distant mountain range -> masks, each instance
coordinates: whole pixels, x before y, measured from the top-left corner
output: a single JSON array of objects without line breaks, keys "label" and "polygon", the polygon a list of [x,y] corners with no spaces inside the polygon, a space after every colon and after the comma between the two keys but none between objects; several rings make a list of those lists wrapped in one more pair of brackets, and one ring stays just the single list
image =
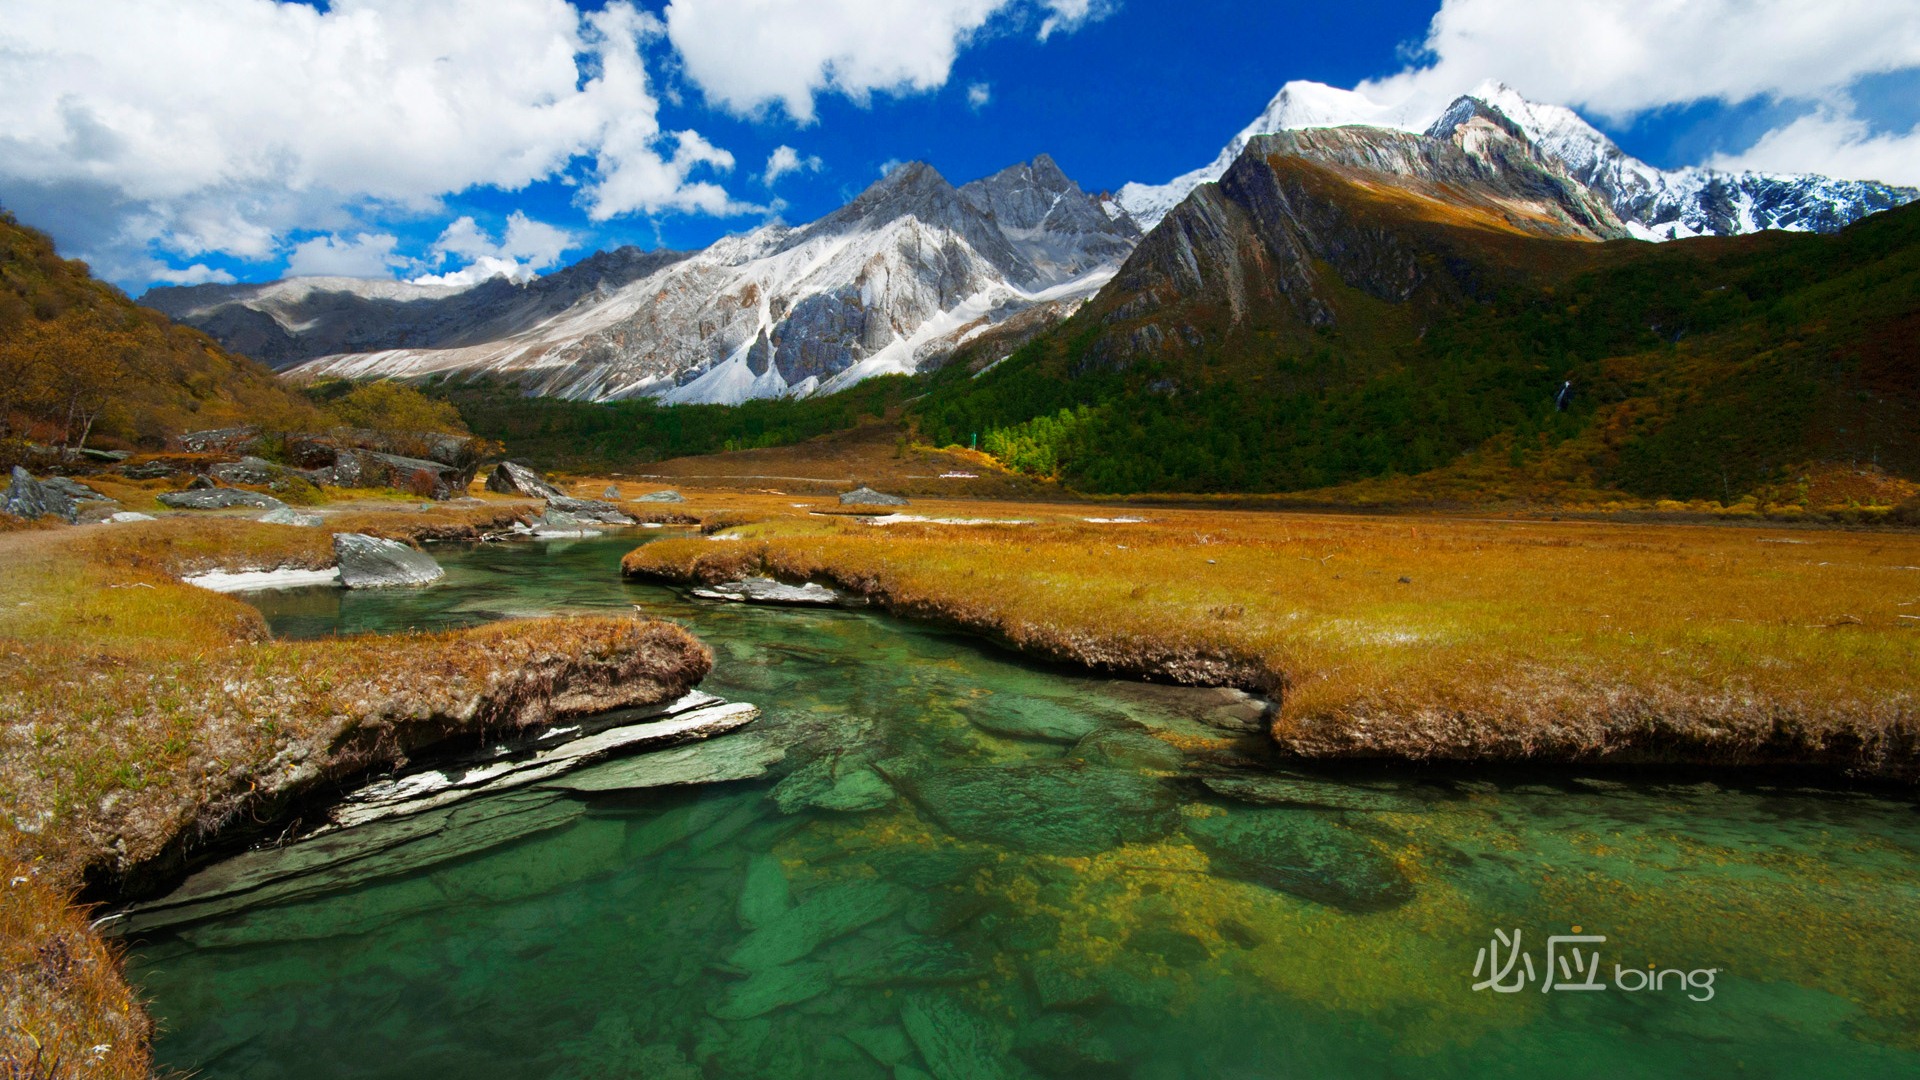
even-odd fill
[{"label": "distant mountain range", "polygon": [[[1913,201],[1920,192],[1863,182],[1691,169],[1667,173],[1632,158],[1569,109],[1532,103],[1497,83],[1463,96],[1438,117],[1414,116],[1317,83],[1291,83],[1211,164],[1161,185],[1128,184],[1113,199],[1088,195],[1045,156],[957,188],[924,163],[902,166],[840,210],[803,227],[769,225],[695,253],[626,249],[602,254],[522,286],[499,278],[465,289],[331,279],[151,290],[142,301],[298,378],[492,374],[517,380],[529,393],[593,400],[648,396],[667,402],[735,403],[751,399],[830,392],[875,374],[921,371],[988,340],[1003,355],[1096,298],[1109,309],[1225,269],[1227,261],[1197,262],[1196,249],[1238,244],[1207,229],[1242,227],[1219,216],[1221,183],[1250,152],[1360,171],[1414,197],[1430,213],[1474,219],[1531,236],[1587,241],[1736,235],[1770,228],[1830,233],[1876,211]],[[1228,303],[1280,289],[1313,323],[1313,265],[1350,254],[1314,223],[1315,201],[1291,196],[1257,206],[1292,246],[1234,269]],[[1444,287],[1411,255],[1412,263],[1374,267],[1387,294],[1475,289],[1463,280]],[[1103,345],[1115,355],[1149,353],[1170,330],[1163,320],[1134,328],[1139,340]],[[1376,254],[1397,249],[1392,242],[1362,245]]]}]

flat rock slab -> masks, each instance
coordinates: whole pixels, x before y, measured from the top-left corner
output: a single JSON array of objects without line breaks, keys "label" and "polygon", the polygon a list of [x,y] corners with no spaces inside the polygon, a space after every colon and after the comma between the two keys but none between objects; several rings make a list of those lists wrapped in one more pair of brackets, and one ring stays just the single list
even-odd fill
[{"label": "flat rock slab", "polygon": [[692,595],[699,598],[727,602],[785,606],[803,606],[824,607],[837,606],[845,602],[845,598],[833,589],[810,582],[799,586],[789,585],[766,577],[754,577],[741,581],[694,589]]},{"label": "flat rock slab", "polygon": [[55,476],[40,482],[47,487],[58,490],[76,501],[83,502],[89,501],[112,502],[109,498],[84,484],[65,477]]},{"label": "flat rock slab", "polygon": [[333,537],[335,558],[340,571],[340,584],[347,588],[371,588],[416,586],[430,584],[444,576],[444,571],[432,557],[398,542],[359,534],[337,534]]},{"label": "flat rock slab", "polygon": [[856,881],[818,888],[798,904],[772,917],[746,937],[727,957],[728,963],[746,971],[761,971],[807,959],[821,946],[894,914],[904,907],[909,895],[905,890],[880,882]]},{"label": "flat rock slab", "polygon": [[572,516],[575,520],[610,525],[630,526],[637,523],[635,519],[621,511],[617,506],[608,502],[573,498],[555,494],[547,498],[547,508],[549,513],[556,511]]},{"label": "flat rock slab", "polygon": [[854,813],[878,809],[893,803],[897,794],[884,777],[856,754],[830,751],[787,776],[771,791],[771,796],[783,813],[792,814],[809,808]]},{"label": "flat rock slab", "polygon": [[671,490],[664,490],[636,497],[632,501],[638,503],[663,503],[674,504],[687,502],[685,498],[679,492]]},{"label": "flat rock slab", "polygon": [[1172,792],[1156,778],[1073,760],[1060,760],[937,771],[894,779],[927,814],[956,836],[1038,853],[1074,856],[1097,854],[1130,843],[1150,842],[1170,834],[1179,822]]},{"label": "flat rock slab", "polygon": [[175,509],[216,510],[244,507],[272,510],[287,509],[286,504],[275,498],[259,493],[236,489],[214,487],[161,494],[156,498],[161,504]]},{"label": "flat rock slab", "polygon": [[759,778],[784,759],[787,747],[778,740],[761,734],[736,734],[689,746],[612,761],[545,782],[547,787],[585,793],[593,793],[714,784]]},{"label": "flat rock slab", "polygon": [[1321,779],[1278,776],[1241,775],[1203,778],[1202,782],[1211,791],[1229,799],[1260,806],[1291,806],[1368,812],[1417,813],[1426,809],[1426,804],[1419,799],[1394,792],[1347,785]]},{"label": "flat rock slab", "polygon": [[960,710],[974,726],[998,735],[1073,744],[1102,728],[1128,724],[1127,716],[1116,711],[1091,708],[1068,698],[1003,695],[961,705]]},{"label": "flat rock slab", "polygon": [[1350,912],[1367,913],[1391,910],[1413,899],[1413,888],[1399,868],[1362,834],[1316,814],[1284,809],[1248,809],[1217,816],[1188,818],[1184,826],[1193,843],[1209,856],[1214,874],[1248,882]]}]

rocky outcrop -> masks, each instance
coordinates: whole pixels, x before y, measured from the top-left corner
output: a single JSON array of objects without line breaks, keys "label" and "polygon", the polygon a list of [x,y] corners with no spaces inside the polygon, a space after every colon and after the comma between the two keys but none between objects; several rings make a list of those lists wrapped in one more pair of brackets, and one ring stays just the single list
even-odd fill
[{"label": "rocky outcrop", "polygon": [[300,513],[289,507],[284,507],[271,511],[257,519],[260,523],[300,527],[317,527],[324,523],[324,516],[317,514]]},{"label": "rocky outcrop", "polygon": [[18,518],[31,521],[48,516],[60,518],[70,524],[78,522],[79,508],[74,499],[64,491],[36,480],[23,468],[16,466],[11,471],[11,483],[0,505],[0,511]]},{"label": "rocky outcrop", "polygon": [[341,586],[348,588],[373,588],[428,585],[444,576],[444,571],[432,557],[399,542],[358,534],[336,534],[333,538],[335,559],[339,569]]},{"label": "rocky outcrop", "polygon": [[658,503],[675,504],[687,502],[685,498],[675,490],[664,490],[636,497],[632,501],[638,503]]},{"label": "rocky outcrop", "polygon": [[247,455],[236,462],[216,464],[208,469],[207,475],[221,484],[266,485],[284,475],[286,470],[263,459]]},{"label": "rocky outcrop", "polygon": [[841,494],[838,501],[843,505],[858,506],[910,506],[909,499],[879,492],[869,487],[863,486],[852,491]]},{"label": "rocky outcrop", "polygon": [[157,496],[159,503],[174,509],[215,510],[249,507],[267,510],[287,509],[286,503],[267,495],[238,489],[214,487],[167,493]]},{"label": "rocky outcrop", "polygon": [[497,465],[486,481],[487,490],[497,493],[543,499],[564,497],[560,491],[535,470],[515,462],[503,461]]}]

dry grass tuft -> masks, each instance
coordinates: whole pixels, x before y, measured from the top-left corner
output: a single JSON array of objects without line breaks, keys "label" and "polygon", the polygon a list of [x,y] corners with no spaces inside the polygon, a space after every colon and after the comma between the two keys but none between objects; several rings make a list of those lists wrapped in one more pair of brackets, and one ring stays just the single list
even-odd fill
[{"label": "dry grass tuft", "polygon": [[1274,738],[1304,756],[1806,765],[1920,779],[1920,618],[1920,535],[1892,532],[1150,510],[1146,524],[1091,524],[1054,506],[916,503],[914,515],[1033,519],[1030,526],[871,525],[727,497],[738,521],[757,508],[761,523],[734,527],[716,539],[663,540],[633,551],[624,564],[630,576],[709,582],[756,572],[835,583],[909,616],[936,619],[997,637],[1033,654],[1154,678],[1227,683],[1285,692]]}]

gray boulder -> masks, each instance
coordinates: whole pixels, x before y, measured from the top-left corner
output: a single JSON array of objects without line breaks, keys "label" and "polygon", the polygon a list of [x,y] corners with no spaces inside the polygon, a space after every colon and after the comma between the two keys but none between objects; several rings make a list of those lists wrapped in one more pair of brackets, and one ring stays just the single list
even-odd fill
[{"label": "gray boulder", "polygon": [[74,499],[64,491],[36,480],[23,468],[16,466],[11,471],[11,482],[4,499],[0,501],[0,511],[30,521],[49,515],[58,517],[71,524],[78,520],[78,507]]},{"label": "gray boulder", "polygon": [[211,478],[205,475],[196,475],[189,481],[188,490],[209,490],[218,486]]},{"label": "gray boulder", "polygon": [[113,514],[105,520],[111,523],[133,523],[158,520],[152,516],[140,512],[122,511]]},{"label": "gray boulder", "polygon": [[257,445],[261,434],[261,428],[250,426],[199,431],[181,435],[178,441],[183,449],[192,453],[220,452],[243,453]]},{"label": "gray boulder", "polygon": [[789,606],[835,606],[843,603],[843,597],[833,589],[810,582],[799,586],[789,585],[766,577],[753,577],[741,581],[694,589],[692,595],[705,599],[742,603]]},{"label": "gray boulder", "polygon": [[249,491],[227,488],[212,487],[168,493],[157,496],[159,503],[174,509],[215,510],[247,507],[269,510],[287,509],[286,504],[270,496]]},{"label": "gray boulder", "polygon": [[685,498],[675,490],[665,490],[639,496],[631,501],[638,503],[685,503]]},{"label": "gray boulder", "polygon": [[318,514],[301,513],[287,506],[270,512],[257,519],[260,523],[301,527],[319,527],[323,522],[323,517]]},{"label": "gray boulder", "polygon": [[40,482],[46,487],[60,491],[76,501],[92,501],[111,502],[108,497],[81,483],[65,477],[48,477],[47,479]]},{"label": "gray boulder", "polygon": [[562,512],[584,521],[610,525],[629,526],[637,523],[635,519],[621,511],[614,504],[598,501],[572,498],[556,494],[547,499],[548,510]]},{"label": "gray boulder", "polygon": [[839,501],[844,505],[871,506],[910,506],[909,500],[898,496],[889,495],[876,491],[869,487],[864,486],[839,496]]},{"label": "gray boulder", "polygon": [[254,456],[247,456],[236,462],[223,463],[209,468],[208,475],[213,479],[224,484],[242,484],[265,485],[278,478],[285,471],[278,466]]},{"label": "gray boulder", "polygon": [[162,479],[176,475],[180,470],[174,465],[165,461],[151,461],[132,465],[124,465],[119,468],[120,473],[130,479],[141,480]]},{"label": "gray boulder", "polygon": [[621,493],[618,487],[610,484],[602,492],[602,499],[612,501],[621,499]]},{"label": "gray boulder", "polygon": [[341,586],[348,588],[371,588],[426,585],[441,578],[445,572],[432,557],[398,542],[359,534],[337,534],[333,537],[335,557],[340,573]]},{"label": "gray boulder", "polygon": [[489,476],[486,485],[487,490],[502,494],[517,495],[534,498],[549,499],[562,496],[561,492],[535,470],[513,462],[501,462]]}]

